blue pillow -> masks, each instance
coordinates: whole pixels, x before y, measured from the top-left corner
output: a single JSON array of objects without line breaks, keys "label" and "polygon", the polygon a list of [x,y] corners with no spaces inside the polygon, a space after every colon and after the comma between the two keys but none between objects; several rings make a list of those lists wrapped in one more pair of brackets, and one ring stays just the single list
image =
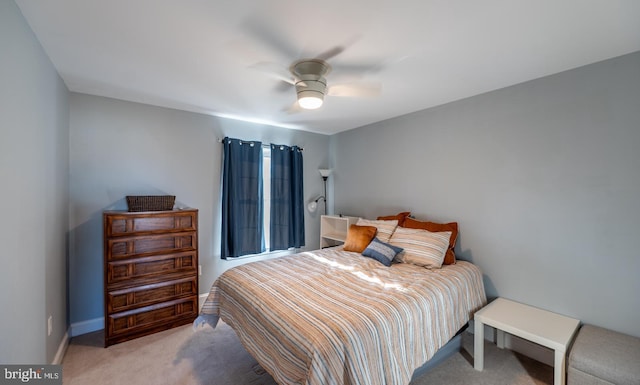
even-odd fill
[{"label": "blue pillow", "polygon": [[397,247],[387,243],[380,241],[376,236],[370,243],[362,253],[362,255],[376,260],[385,265],[386,266],[390,266],[393,260],[397,254],[403,251],[403,248]]}]

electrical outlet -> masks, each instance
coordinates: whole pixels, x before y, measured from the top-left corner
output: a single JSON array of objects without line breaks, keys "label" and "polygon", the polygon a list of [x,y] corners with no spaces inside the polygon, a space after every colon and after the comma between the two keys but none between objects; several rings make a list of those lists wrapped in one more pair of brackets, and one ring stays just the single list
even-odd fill
[{"label": "electrical outlet", "polygon": [[50,336],[52,332],[53,326],[53,322],[52,315],[49,315],[47,322],[47,335]]},{"label": "electrical outlet", "polygon": [[198,265],[198,275],[202,275],[202,266],[200,265]]}]

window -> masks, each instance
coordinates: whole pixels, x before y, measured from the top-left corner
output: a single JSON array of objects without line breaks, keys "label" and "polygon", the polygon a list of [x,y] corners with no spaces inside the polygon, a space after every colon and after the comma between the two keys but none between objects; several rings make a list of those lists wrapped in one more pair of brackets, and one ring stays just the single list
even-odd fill
[{"label": "window", "polygon": [[264,147],[263,150],[263,204],[264,213],[263,230],[266,251],[270,251],[270,231],[271,209],[271,151],[270,147]]},{"label": "window", "polygon": [[304,246],[304,219],[302,149],[295,146],[273,145],[263,148],[262,143],[225,138],[223,142],[224,147],[223,160],[221,255],[223,259],[262,253],[266,251],[283,250]]}]

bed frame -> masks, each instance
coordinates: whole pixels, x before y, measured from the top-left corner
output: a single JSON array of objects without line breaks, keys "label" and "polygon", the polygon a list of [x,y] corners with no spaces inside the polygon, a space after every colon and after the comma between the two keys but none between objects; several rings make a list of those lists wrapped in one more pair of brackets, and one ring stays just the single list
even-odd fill
[{"label": "bed frame", "polygon": [[434,356],[420,367],[415,370],[411,378],[411,382],[415,380],[429,372],[452,356],[460,352],[462,348],[462,333],[468,328],[469,324],[467,322],[448,343],[439,349]]}]

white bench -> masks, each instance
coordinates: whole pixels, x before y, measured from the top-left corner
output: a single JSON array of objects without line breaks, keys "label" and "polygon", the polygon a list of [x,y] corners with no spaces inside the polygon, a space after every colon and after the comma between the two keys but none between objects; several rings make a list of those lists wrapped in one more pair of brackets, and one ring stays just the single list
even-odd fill
[{"label": "white bench", "polygon": [[476,370],[482,371],[484,366],[484,324],[497,329],[497,344],[499,348],[504,348],[504,332],[520,337],[554,350],[554,385],[564,385],[566,381],[566,356],[567,348],[580,324],[579,320],[571,318],[503,298],[498,298],[477,312],[474,317],[474,366]]}]

